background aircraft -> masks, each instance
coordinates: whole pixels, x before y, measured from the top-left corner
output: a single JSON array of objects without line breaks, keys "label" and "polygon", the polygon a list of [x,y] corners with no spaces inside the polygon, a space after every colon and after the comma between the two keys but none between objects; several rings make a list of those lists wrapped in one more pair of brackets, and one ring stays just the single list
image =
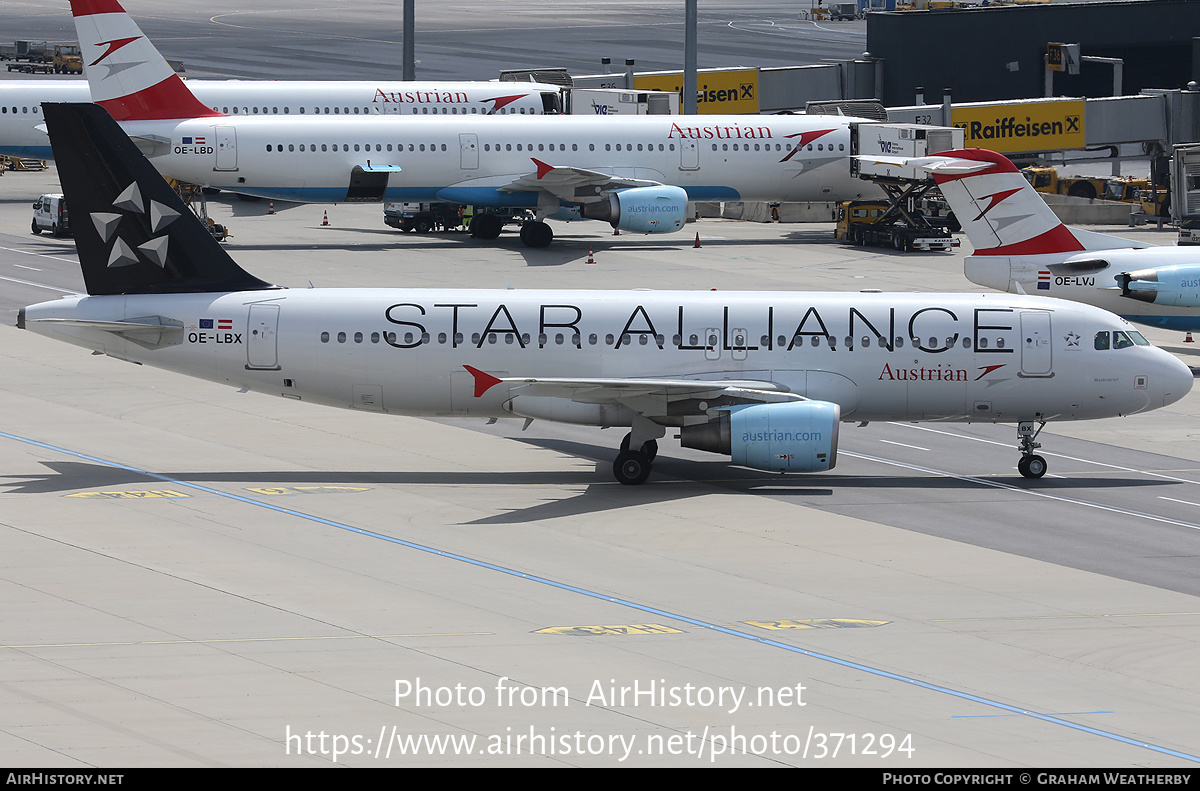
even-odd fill
[{"label": "background aircraft", "polygon": [[728,455],[735,464],[776,472],[828,471],[836,462],[839,420],[934,420],[1017,422],[1023,475],[1039,478],[1047,466],[1036,450],[1037,422],[1123,415],[1164,406],[1181,398],[1192,386],[1191,370],[1171,355],[1151,346],[1119,318],[1097,308],[1028,296],[941,294],[465,290],[457,289],[281,289],[247,274],[223,251],[104,111],[94,105],[46,105],[47,120],[65,192],[77,219],[75,239],[88,293],[23,308],[17,326],[110,355],[252,390],[335,406],[404,414],[495,418],[518,417],[631,429],[614,464],[614,476],[625,485],[645,482],[666,429],[677,429],[683,446]]},{"label": "background aircraft", "polygon": [[1066,227],[1009,160],[996,152],[973,149],[947,152],[928,158],[922,166],[932,174],[975,249],[964,265],[967,278],[974,283],[1001,290],[1053,296],[1099,306],[1134,322],[1184,331],[1200,331],[1200,252],[1188,247],[1155,247],[1098,233]]},{"label": "background aircraft", "polygon": [[[620,116],[599,123],[586,115],[507,119],[457,115],[407,117],[379,116],[227,116],[196,100],[115,0],[73,0],[72,5],[93,99],[113,115],[164,175],[185,181],[263,197],[325,203],[368,201],[444,202],[508,210],[535,210],[536,220],[522,225],[522,241],[535,248],[548,245],[554,236],[545,218],[606,220],[615,228],[646,233],[668,233],[683,228],[688,200],[841,201],[878,193],[874,186],[851,177],[849,163],[851,118],[822,116]],[[477,236],[494,239],[504,223],[493,214],[477,214],[472,228]]]},{"label": "background aircraft", "polygon": [[[238,116],[275,115],[535,115],[546,111],[547,105],[554,107],[559,100],[559,86],[536,83],[495,82],[293,81],[187,80],[187,86],[204,105],[220,113]],[[92,98],[86,80],[0,80],[0,155],[45,159],[53,157],[40,109],[41,102],[88,102]]]}]

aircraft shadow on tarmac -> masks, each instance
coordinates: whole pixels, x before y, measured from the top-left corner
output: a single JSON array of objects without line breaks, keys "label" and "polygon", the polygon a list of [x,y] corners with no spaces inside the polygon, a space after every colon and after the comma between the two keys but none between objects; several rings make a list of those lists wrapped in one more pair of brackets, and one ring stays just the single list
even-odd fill
[{"label": "aircraft shadow on tarmac", "polygon": [[[247,491],[241,487],[430,485],[469,486],[522,485],[585,487],[579,493],[463,523],[481,525],[521,524],[541,520],[672,501],[711,494],[715,488],[723,493],[818,498],[827,506],[839,491],[938,489],[943,491],[976,489],[978,484],[956,477],[919,475],[873,476],[850,474],[771,475],[729,466],[725,460],[700,461],[659,456],[650,486],[626,487],[611,479],[609,467],[614,452],[611,448],[557,439],[518,439],[514,440],[549,451],[597,462],[594,469],[563,471],[463,472],[453,471],[299,471],[159,472],[162,478],[100,464],[77,461],[45,461],[46,474],[1,476],[0,485],[5,494],[47,494],[81,492],[116,492],[129,488],[180,491],[180,482],[216,488],[228,483],[237,487],[228,493],[279,503],[283,498]],[[1159,482],[1099,476],[1064,479],[1044,478],[1032,484],[1014,474],[1010,476],[1019,487],[1041,490],[1157,486]],[[182,493],[197,497],[212,496],[186,487]]]}]

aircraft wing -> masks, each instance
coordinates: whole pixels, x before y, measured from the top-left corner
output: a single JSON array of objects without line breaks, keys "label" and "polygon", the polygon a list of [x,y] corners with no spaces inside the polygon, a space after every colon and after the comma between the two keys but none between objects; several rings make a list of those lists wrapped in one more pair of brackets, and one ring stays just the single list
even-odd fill
[{"label": "aircraft wing", "polygon": [[695,410],[699,415],[710,409],[738,404],[804,401],[808,399],[770,381],[754,380],[723,380],[628,378],[556,378],[496,377],[469,366],[464,366],[475,378],[475,396],[480,397],[495,384],[507,385],[512,396],[526,396],[538,398],[559,398],[580,403],[595,404],[619,404],[650,418],[679,413],[670,406],[679,402],[704,402],[704,407]]},{"label": "aircraft wing", "polygon": [[532,159],[537,168],[535,172],[523,175],[506,185],[500,187],[501,190],[516,192],[536,190],[544,190],[565,201],[576,203],[597,199],[604,192],[635,187],[660,186],[658,181],[624,178],[587,169],[572,167],[557,167],[536,159]]},{"label": "aircraft wing", "polygon": [[932,155],[921,157],[915,157],[856,155],[860,174],[888,177],[923,178],[925,173],[958,174],[972,173],[993,168],[993,163],[968,160],[948,156]]}]

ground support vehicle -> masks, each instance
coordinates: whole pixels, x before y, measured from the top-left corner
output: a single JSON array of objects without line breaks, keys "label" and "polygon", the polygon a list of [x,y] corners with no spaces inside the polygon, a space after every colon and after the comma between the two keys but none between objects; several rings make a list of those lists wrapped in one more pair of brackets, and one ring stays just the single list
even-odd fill
[{"label": "ground support vehicle", "polygon": [[48,74],[54,71],[53,65],[48,63],[34,62],[17,62],[8,64],[7,69],[10,72],[17,71],[17,72],[30,74],[39,73]]},{"label": "ground support vehicle", "polygon": [[62,194],[43,194],[33,205],[33,215],[31,230],[33,234],[39,235],[44,231],[48,231],[56,237],[71,235],[71,226],[66,201]]},{"label": "ground support vehicle", "polygon": [[53,67],[54,72],[60,74],[83,74],[83,63],[79,44],[54,44]]},{"label": "ground support vehicle", "polygon": [[391,203],[384,206],[384,221],[386,225],[407,232],[415,231],[420,234],[426,234],[439,229],[444,231],[457,230],[464,227],[464,214],[466,207],[458,204],[442,203]]},{"label": "ground support vehicle", "polygon": [[1200,245],[1200,142],[1175,145],[1171,160],[1171,177],[1172,187],[1171,216],[1178,229],[1178,246],[1193,246]]},{"label": "ground support vehicle", "polygon": [[180,197],[183,202],[197,217],[212,236],[219,242],[225,241],[230,235],[226,226],[215,222],[207,213],[206,190],[198,185],[167,178],[168,183]]},{"label": "ground support vehicle", "polygon": [[936,186],[932,180],[875,177],[870,179],[879,185],[888,196],[887,200],[868,200],[843,202],[838,209],[838,222],[834,234],[836,239],[858,245],[889,246],[901,251],[945,251],[960,247],[960,241],[951,235],[961,227],[951,211],[941,215],[943,204],[930,194],[936,192]]},{"label": "ground support vehicle", "polygon": [[1108,187],[1108,179],[1096,177],[1059,177],[1055,167],[1028,167],[1020,171],[1037,191],[1050,194],[1058,194],[1090,199],[1094,199],[1104,196]]}]

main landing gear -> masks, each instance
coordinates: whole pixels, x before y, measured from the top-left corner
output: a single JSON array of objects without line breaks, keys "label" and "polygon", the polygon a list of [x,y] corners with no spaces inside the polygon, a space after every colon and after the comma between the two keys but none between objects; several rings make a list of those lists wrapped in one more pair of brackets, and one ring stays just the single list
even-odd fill
[{"label": "main landing gear", "polygon": [[656,440],[649,440],[642,444],[640,450],[635,451],[629,450],[630,434],[622,442],[622,449],[614,462],[613,468],[615,477],[620,483],[628,485],[638,485],[646,481],[651,471],[652,463],[656,456],[658,448]]},{"label": "main landing gear", "polygon": [[1047,463],[1044,458],[1033,453],[1035,449],[1040,448],[1041,444],[1035,441],[1045,425],[1045,421],[1040,421],[1035,429],[1034,421],[1023,421],[1018,426],[1019,451],[1023,454],[1018,464],[1018,470],[1024,477],[1035,479],[1042,477],[1047,472]]},{"label": "main landing gear", "polygon": [[520,238],[525,245],[532,248],[544,248],[550,245],[553,239],[553,231],[547,223],[535,220],[522,224],[520,231]]},{"label": "main landing gear", "polygon": [[496,239],[500,234],[503,227],[503,223],[499,218],[492,214],[488,213],[476,214],[471,222],[470,229],[472,236],[482,239],[489,240]]},{"label": "main landing gear", "polygon": [[613,469],[614,475],[618,482],[627,485],[638,485],[646,481],[650,473],[652,464],[657,455],[658,444],[655,438],[645,440],[640,446],[639,450],[630,450],[633,432],[624,437],[621,444],[621,451],[614,462]]}]

